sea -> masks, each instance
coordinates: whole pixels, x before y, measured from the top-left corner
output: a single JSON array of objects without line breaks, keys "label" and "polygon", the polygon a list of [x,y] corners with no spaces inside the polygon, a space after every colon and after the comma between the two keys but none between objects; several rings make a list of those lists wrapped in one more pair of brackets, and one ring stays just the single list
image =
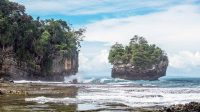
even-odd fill
[{"label": "sea", "polygon": [[[200,102],[200,78],[191,78],[183,77],[185,78],[177,77],[163,77],[156,81],[143,81],[145,80],[132,81],[120,79],[114,79],[109,77],[91,78],[78,78],[78,84],[73,84],[70,82],[74,79],[78,77],[69,77],[63,82],[54,82],[53,84],[61,86],[74,86],[79,88],[76,97],[74,98],[67,97],[57,98],[41,96],[33,97],[29,98],[25,98],[25,102],[34,102],[40,104],[51,103],[67,105],[74,104],[78,105],[77,108],[78,111],[84,111],[105,108],[123,108],[118,105],[123,105],[131,108],[146,107],[158,107],[163,106],[163,107],[172,105],[177,104],[183,104],[191,102]],[[32,83],[41,83],[52,84],[52,82],[32,81]],[[15,83],[30,83],[30,81],[15,81]]]}]

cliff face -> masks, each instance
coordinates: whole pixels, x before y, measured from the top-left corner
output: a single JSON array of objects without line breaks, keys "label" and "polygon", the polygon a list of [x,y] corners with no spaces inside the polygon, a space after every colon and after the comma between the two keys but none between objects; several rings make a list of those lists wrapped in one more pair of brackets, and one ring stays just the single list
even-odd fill
[{"label": "cliff face", "polygon": [[71,58],[68,58],[64,57],[62,53],[56,53],[52,61],[51,70],[47,73],[41,72],[41,67],[38,65],[34,66],[36,67],[31,67],[25,62],[20,62],[15,58],[15,54],[12,52],[12,48],[7,48],[3,50],[0,50],[0,56],[1,54],[0,61],[0,78],[2,78],[12,80],[35,80],[54,81],[63,81],[65,76],[74,75],[77,73],[78,69],[78,52],[76,51],[74,51],[70,57]]},{"label": "cliff face", "polygon": [[115,65],[113,66],[112,71],[112,77],[115,78],[119,78],[129,80],[158,80],[158,78],[159,78],[166,75],[167,65],[168,67],[168,60],[164,61],[161,61],[159,64],[155,65],[151,68],[141,69],[143,68],[135,68],[135,67],[128,64],[124,65],[125,64]]}]

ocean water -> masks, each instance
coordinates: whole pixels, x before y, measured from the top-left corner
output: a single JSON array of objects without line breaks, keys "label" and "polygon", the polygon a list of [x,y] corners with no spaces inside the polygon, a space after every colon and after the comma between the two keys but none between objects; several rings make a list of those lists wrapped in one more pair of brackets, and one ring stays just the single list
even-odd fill
[{"label": "ocean water", "polygon": [[[35,102],[40,104],[51,103],[60,103],[65,105],[76,104],[78,105],[78,110],[89,110],[105,108],[117,108],[116,106],[114,107],[111,105],[124,105],[131,108],[140,107],[148,107],[163,106],[167,106],[175,104],[183,104],[195,101],[196,102],[200,102],[200,78],[163,78],[157,81],[131,81],[119,79],[105,78],[87,78],[83,79],[79,79],[79,84],[71,84],[69,80],[62,82],[53,83],[60,86],[75,86],[79,88],[77,94],[75,98],[63,97],[65,98],[55,98],[40,96],[39,97],[25,98],[25,102]],[[16,83],[24,83],[19,81]],[[42,83],[40,82],[34,82],[37,83]],[[52,83],[50,82],[44,82],[47,83]]]}]

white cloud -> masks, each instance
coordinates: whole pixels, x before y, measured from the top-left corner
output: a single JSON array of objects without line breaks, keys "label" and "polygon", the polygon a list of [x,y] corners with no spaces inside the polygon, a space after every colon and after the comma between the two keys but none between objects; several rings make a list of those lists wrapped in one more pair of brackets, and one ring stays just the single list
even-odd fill
[{"label": "white cloud", "polygon": [[142,8],[160,8],[162,9],[169,6],[177,4],[193,3],[193,2],[197,0],[185,0],[179,1],[169,0],[165,1],[155,0],[147,0],[149,1],[143,0],[138,1],[128,0],[10,0],[13,1],[18,2],[24,4],[29,12],[33,12],[39,15],[41,14],[41,13],[46,15],[54,13],[68,15],[72,15],[89,14],[108,13],[131,10],[132,11],[139,10]]},{"label": "white cloud", "polygon": [[[170,67],[177,69],[186,70],[185,68],[192,69],[200,66],[200,49],[199,51],[200,46],[199,41],[200,43],[200,7],[194,4],[194,2],[199,0],[169,0],[165,1],[157,0],[139,0],[141,1],[126,0],[72,0],[11,0],[21,3],[25,5],[29,13],[40,16],[41,15],[57,14],[72,15],[85,15],[90,14],[111,13],[115,13],[115,15],[119,15],[123,12],[123,13],[127,13],[137,11],[141,9],[148,9],[155,8],[161,11],[142,15],[130,15],[129,17],[110,19],[106,19],[94,22],[86,25],[87,29],[85,41],[100,41],[114,43],[114,42],[127,43],[132,36],[137,34],[146,37],[149,42],[156,44],[165,50],[169,55]],[[88,56],[84,51],[80,55],[80,71],[102,71],[110,69],[110,65],[107,59],[108,51],[106,48],[105,50],[95,51],[97,53],[92,54],[89,50],[88,53],[94,56]]]},{"label": "white cloud", "polygon": [[79,63],[80,67],[79,70],[80,72],[84,71],[95,72],[101,72],[107,70],[111,69],[110,68],[110,64],[108,62],[108,50],[106,49],[104,49],[98,52],[94,52],[96,53],[91,57],[88,57],[87,54],[81,53],[79,55],[79,61],[80,59]]},{"label": "white cloud", "polygon": [[166,51],[169,55],[170,67],[170,72],[171,68],[178,70],[180,74],[184,73],[188,73],[195,72],[195,74],[200,73],[199,71],[196,71],[200,65],[200,43],[199,45],[200,39],[200,14],[199,7],[195,5],[179,5],[181,6],[172,7],[167,10],[162,12],[158,12],[145,15],[133,16],[127,17],[125,18],[107,19],[95,22],[87,25],[86,40],[89,41],[101,41],[113,43],[115,42],[119,42],[124,44],[128,42],[131,37],[136,34],[146,37],[149,42],[156,44]]},{"label": "white cloud", "polygon": [[127,43],[132,36],[136,34],[139,35],[146,37],[151,43],[154,43],[160,46],[169,52],[185,50],[198,50],[199,47],[200,49],[200,43],[199,45],[200,39],[199,37],[200,33],[200,14],[199,7],[194,5],[183,5],[179,6],[173,7],[163,12],[158,12],[145,15],[134,16],[126,17],[127,18],[108,19],[95,22],[87,25],[87,29],[86,36],[85,40],[92,41],[97,41],[112,42],[110,43],[116,42]]},{"label": "white cloud", "polygon": [[169,56],[170,58],[170,66],[174,68],[182,69],[196,67],[200,66],[200,52],[194,52],[186,51],[182,51],[176,54],[174,54]]}]

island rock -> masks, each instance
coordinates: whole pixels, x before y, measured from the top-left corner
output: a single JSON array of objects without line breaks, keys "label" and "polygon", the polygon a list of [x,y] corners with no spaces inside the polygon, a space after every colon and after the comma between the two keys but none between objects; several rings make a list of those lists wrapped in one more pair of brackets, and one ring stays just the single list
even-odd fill
[{"label": "island rock", "polygon": [[112,46],[108,57],[109,61],[113,66],[112,71],[112,77],[115,78],[119,78],[129,80],[157,80],[161,77],[166,75],[166,73],[168,65],[168,58],[165,52],[155,45],[153,44],[148,44],[148,43],[145,38],[137,36],[135,36],[135,37],[131,39],[131,41],[128,46],[125,46],[125,47],[121,44],[116,43],[116,44]]}]

